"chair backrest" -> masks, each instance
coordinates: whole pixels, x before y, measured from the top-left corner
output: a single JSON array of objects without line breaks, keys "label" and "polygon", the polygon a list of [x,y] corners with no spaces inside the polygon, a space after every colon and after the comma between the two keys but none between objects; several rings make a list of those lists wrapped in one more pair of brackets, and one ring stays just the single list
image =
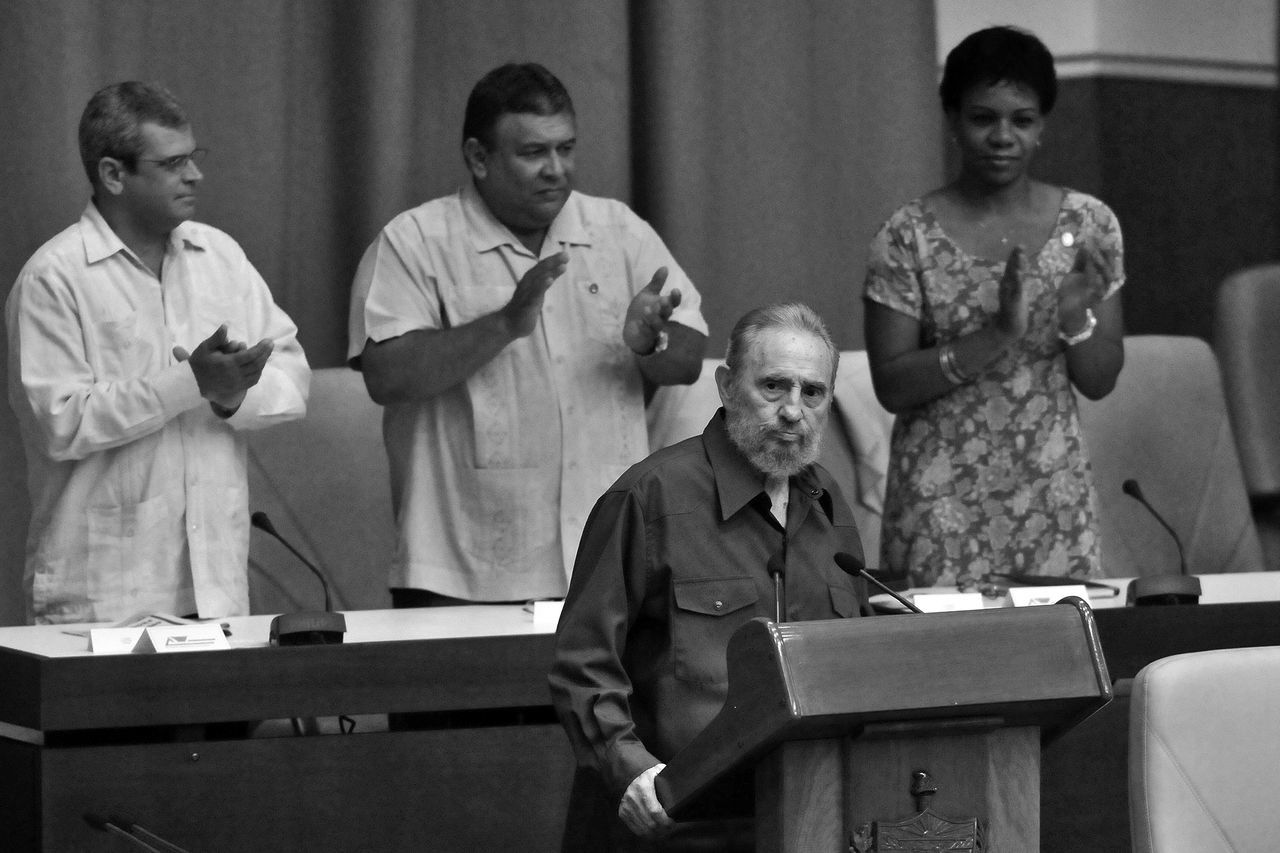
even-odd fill
[{"label": "chair backrest", "polygon": [[[266,512],[279,533],[322,570],[331,584],[335,609],[369,609],[389,607],[388,570],[396,540],[390,495],[388,464],[381,435],[381,408],[370,400],[359,373],[346,367],[314,370],[307,417],[248,435],[250,510]],[[267,534],[252,530],[249,563],[251,609],[255,614],[321,609],[323,596],[319,583],[296,558]]]},{"label": "chair backrest", "polygon": [[1226,278],[1218,288],[1213,327],[1213,346],[1221,365],[1224,387],[1249,494],[1262,497],[1280,496],[1280,316],[1280,263],[1244,269]]},{"label": "chair backrest", "polygon": [[[1115,390],[1101,401],[1080,400],[1081,421],[1098,491],[1098,522],[1104,570],[1108,576],[1125,577],[1178,572],[1178,547],[1146,510],[1121,490],[1125,479],[1136,479],[1149,500],[1179,534],[1186,551],[1188,570],[1193,573],[1263,570],[1264,564],[1226,409],[1217,363],[1211,350],[1201,339],[1179,336],[1127,336],[1126,361]],[[875,399],[865,351],[846,351],[841,353],[834,412],[820,459],[841,485],[854,509],[869,565],[878,566],[881,514],[892,417]],[[713,374],[720,361],[708,358],[697,384],[659,389],[648,411],[651,448],[655,449],[699,433],[719,405]]]},{"label": "chair backrest", "polygon": [[[1164,530],[1120,490],[1123,480],[1132,476],[1183,538],[1191,572],[1259,570],[1263,565],[1212,351],[1198,338],[1138,336],[1126,338],[1127,362],[1115,392],[1100,402],[1081,401],[1082,422],[1097,481],[1104,568],[1113,577],[1177,571],[1177,551]],[[387,573],[396,540],[387,462],[381,434],[381,408],[369,399],[360,374],[345,367],[315,370],[307,418],[248,435],[251,510],[266,512],[280,532],[324,571],[333,587],[336,608],[362,609],[388,606]],[[869,566],[878,567],[882,503],[892,417],[875,400],[865,351],[848,351],[841,354],[834,408],[820,459],[840,484],[855,514]],[[281,546],[257,529],[251,533],[250,578],[252,612],[269,613],[318,608],[322,599],[315,579]],[[699,433],[720,404],[713,374],[720,361],[708,358],[697,384],[660,388],[648,409],[650,441],[654,449]]]},{"label": "chair backrest", "polygon": [[1214,353],[1204,341],[1191,336],[1127,336],[1126,361],[1114,391],[1100,401],[1080,400],[1081,421],[1098,494],[1098,522],[1104,572],[1111,577],[1177,573],[1179,566],[1177,548],[1169,535],[1138,502],[1121,491],[1125,479],[1136,479],[1147,498],[1179,535],[1185,548],[1188,571],[1192,574],[1263,570],[1264,564],[1223,395],[1220,375]]},{"label": "chair backrest", "polygon": [[1280,765],[1280,739],[1275,736],[1280,713],[1280,647],[1217,650],[1178,655],[1153,662],[1139,672],[1131,695],[1129,741],[1129,801],[1134,853],[1213,853],[1219,851],[1268,851],[1280,848],[1280,817],[1275,790],[1276,767]]}]

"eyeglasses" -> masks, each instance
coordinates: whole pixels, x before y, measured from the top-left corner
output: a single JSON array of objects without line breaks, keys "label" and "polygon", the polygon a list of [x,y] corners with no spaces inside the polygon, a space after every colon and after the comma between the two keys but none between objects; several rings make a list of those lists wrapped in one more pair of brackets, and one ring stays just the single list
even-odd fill
[{"label": "eyeglasses", "polygon": [[154,163],[164,170],[174,173],[182,172],[190,162],[198,167],[203,161],[209,150],[202,148],[197,148],[190,152],[161,159],[135,158],[139,162],[145,162]]}]

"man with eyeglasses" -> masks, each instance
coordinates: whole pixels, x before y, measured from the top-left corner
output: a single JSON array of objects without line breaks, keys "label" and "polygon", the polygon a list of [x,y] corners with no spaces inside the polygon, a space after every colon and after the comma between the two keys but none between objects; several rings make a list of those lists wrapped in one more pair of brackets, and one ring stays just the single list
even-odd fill
[{"label": "man with eyeglasses", "polygon": [[695,381],[700,372],[707,327],[699,309],[700,296],[654,230],[621,202],[584,195],[573,188],[577,125],[572,101],[561,82],[540,64],[506,64],[484,75],[468,97],[461,146],[470,178],[458,192],[403,212],[387,225],[364,254],[354,282],[348,355],[377,403],[385,406],[384,428],[399,535],[390,582],[395,607],[561,597],[591,504],[627,467],[649,453],[644,408],[646,387]]},{"label": "man with eyeglasses", "polygon": [[25,444],[32,509],[24,581],[30,622],[45,623],[115,621],[139,613],[161,612],[207,618],[248,613],[247,559],[249,531],[244,431],[304,416],[311,374],[291,320],[274,302],[266,284],[233,239],[216,229],[193,221],[202,154],[183,109],[171,94],[155,85],[124,81],[94,93],[79,122],[80,155],[92,186],[92,198],[79,221],[43,245],[21,270],[7,302],[9,396]]}]

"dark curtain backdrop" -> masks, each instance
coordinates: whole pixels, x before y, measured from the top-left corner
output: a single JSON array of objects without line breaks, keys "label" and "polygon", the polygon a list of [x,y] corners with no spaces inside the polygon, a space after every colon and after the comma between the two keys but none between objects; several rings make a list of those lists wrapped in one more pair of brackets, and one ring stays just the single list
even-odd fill
[{"label": "dark curtain backdrop", "polygon": [[[44,241],[79,217],[89,193],[76,150],[75,127],[86,100],[101,85],[125,79],[156,80],[168,86],[188,108],[199,143],[210,149],[198,216],[238,239],[295,321],[313,366],[337,366],[345,359],[348,286],[361,252],[384,222],[402,209],[454,189],[465,176],[459,151],[461,115],[469,87],[488,69],[507,60],[537,59],[559,75],[575,98],[579,123],[579,189],[627,200],[656,226],[703,292],[714,352],[721,350],[733,320],[753,304],[782,297],[804,298],[826,316],[842,347],[861,347],[860,287],[866,242],[893,206],[941,181],[942,156],[935,86],[933,4],[895,0],[544,0],[5,0],[0,6],[0,174],[6,202],[0,206],[0,287],[7,292],[23,263]],[[19,584],[27,513],[22,452],[11,411],[0,406],[0,625],[20,621]]]}]

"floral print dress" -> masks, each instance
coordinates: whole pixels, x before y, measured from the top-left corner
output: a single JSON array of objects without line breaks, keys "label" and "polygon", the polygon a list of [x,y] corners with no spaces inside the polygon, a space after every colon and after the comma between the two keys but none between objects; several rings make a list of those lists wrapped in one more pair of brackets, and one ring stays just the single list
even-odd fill
[{"label": "floral print dress", "polygon": [[[1086,240],[1099,248],[1108,261],[1106,298],[1123,285],[1123,246],[1118,220],[1104,203],[1086,194],[1066,189],[1054,228],[1046,244],[1024,258],[1024,286],[1030,322],[1026,336],[971,382],[896,418],[893,431],[883,521],[881,566],[896,573],[908,573],[914,586],[950,585],[994,571],[1090,578],[1100,574],[1099,547],[1094,519],[1095,494],[1066,361],[1066,345],[1058,338],[1057,289]],[[935,347],[988,325],[999,307],[998,287],[1006,261],[973,257],[954,243],[921,199],[901,207],[884,225],[871,243],[865,298],[920,321],[923,348]]]}]

